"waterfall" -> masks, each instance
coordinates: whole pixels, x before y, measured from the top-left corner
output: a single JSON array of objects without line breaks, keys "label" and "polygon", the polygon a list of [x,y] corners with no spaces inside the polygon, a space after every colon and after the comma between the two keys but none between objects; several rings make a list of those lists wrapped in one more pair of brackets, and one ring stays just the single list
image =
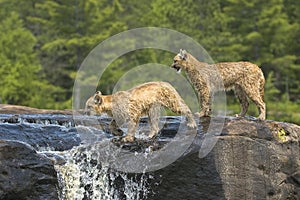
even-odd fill
[{"label": "waterfall", "polygon": [[[150,173],[143,172],[141,173],[129,173],[116,169],[115,165],[122,165],[123,163],[119,164],[120,158],[125,155],[131,157],[137,154],[127,149],[112,142],[110,137],[98,129],[90,126],[80,125],[76,127],[81,140],[81,145],[74,147],[67,151],[59,152],[60,155],[64,157],[65,164],[56,164],[55,167],[58,175],[59,183],[58,189],[59,193],[59,198],[62,200],[80,200],[84,199],[93,200],[139,200],[146,199],[151,192],[149,183],[154,179]],[[148,156],[148,152],[140,152],[141,155]]]},{"label": "waterfall", "polygon": [[[153,178],[150,174],[145,173],[137,174],[127,174],[129,173],[115,171],[109,167],[109,163],[102,162],[99,161],[102,154],[99,150],[100,145],[95,143],[91,145],[83,145],[74,148],[69,151],[62,153],[66,161],[64,165],[56,165],[55,167],[57,171],[59,180],[59,184],[58,188],[59,192],[59,198],[62,200],[80,200],[84,199],[97,200],[118,200],[122,199],[131,200],[140,200],[145,199],[150,192],[148,181]],[[107,143],[107,140],[101,143]]]},{"label": "waterfall", "polygon": [[161,177],[156,175],[154,177],[154,172],[167,166],[172,163],[185,153],[191,143],[195,135],[194,131],[186,130],[186,126],[181,126],[181,121],[185,122],[184,118],[178,117],[165,117],[160,119],[160,127],[162,127],[159,137],[154,140],[149,140],[146,133],[149,132],[147,125],[147,119],[141,119],[140,123],[140,127],[134,143],[126,144],[114,139],[112,135],[108,133],[110,119],[106,117],[67,116],[63,115],[44,114],[21,115],[5,114],[0,116],[0,122],[2,125],[3,139],[10,140],[18,140],[27,143],[53,161],[58,179],[57,191],[60,200],[139,200],[151,198],[154,194],[155,187],[160,185]]}]

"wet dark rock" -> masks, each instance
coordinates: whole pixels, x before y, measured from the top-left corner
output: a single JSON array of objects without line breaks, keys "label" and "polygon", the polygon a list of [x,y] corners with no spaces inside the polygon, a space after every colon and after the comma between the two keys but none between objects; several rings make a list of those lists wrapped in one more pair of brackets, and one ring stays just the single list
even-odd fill
[{"label": "wet dark rock", "polygon": [[[220,134],[212,135],[212,139],[217,139],[216,144],[207,155],[203,155],[204,139],[208,136],[207,132],[214,133],[214,126],[210,126],[211,118],[201,118],[199,122],[199,131],[192,144],[184,154],[177,160],[164,168],[151,172],[147,172],[145,176],[131,174],[135,181],[139,182],[139,177],[152,177],[148,182],[150,189],[146,199],[162,200],[167,199],[179,200],[184,199],[217,199],[300,199],[300,127],[292,124],[270,121],[260,121],[250,118],[227,118],[215,119],[214,123],[221,124],[225,120],[224,126]],[[57,199],[57,195],[54,191],[58,184],[56,174],[53,168],[54,162],[61,165],[65,164],[64,157],[50,152],[39,154],[35,150],[48,149],[62,151],[77,147],[82,144],[88,144],[87,147],[78,148],[78,162],[84,162],[86,156],[82,152],[91,152],[99,141],[111,139],[108,126],[110,118],[96,117],[74,117],[70,115],[54,115],[50,114],[34,115],[23,114],[19,115],[6,114],[0,116],[0,177],[0,199]],[[163,127],[157,139],[153,141],[137,139],[134,143],[121,144],[118,139],[114,139],[113,148],[121,148],[129,153],[149,151],[150,147],[153,152],[161,150],[164,145],[173,140],[179,128],[180,117],[165,117]],[[125,183],[119,176],[111,185],[119,188],[119,199],[125,199],[124,188]],[[99,160],[92,159],[87,165],[92,166],[101,165]],[[140,127],[145,127],[148,119],[142,118]],[[86,195],[92,194],[92,191],[86,191]],[[104,145],[110,145],[109,141]],[[88,189],[90,185],[84,185]],[[75,124],[80,126],[75,128]]]},{"label": "wet dark rock", "polygon": [[60,151],[70,149],[74,146],[78,146],[80,143],[80,139],[75,128],[66,128],[61,126],[51,125],[35,125],[22,123],[14,124],[8,123],[0,124],[0,139],[21,141],[26,143],[32,146],[36,149],[44,149],[55,150]]},{"label": "wet dark rock", "polygon": [[[46,150],[44,149],[59,151],[67,150],[79,145],[83,142],[89,142],[88,140],[95,142],[103,137],[106,137],[103,131],[109,132],[108,126],[111,118],[64,115],[38,114],[27,114],[17,115],[5,114],[0,116],[0,139],[21,141],[29,144],[37,150]],[[77,134],[79,130],[80,134]]]},{"label": "wet dark rock", "polygon": [[[163,169],[154,172],[157,177],[161,177],[161,184],[154,189],[155,193],[148,199],[174,199],[172,200],[186,199],[194,200],[203,199],[276,199],[284,200],[289,199],[300,199],[300,148],[299,144],[300,132],[300,127],[296,125],[277,122],[267,121],[261,122],[242,119],[226,119],[223,131],[220,136],[217,136],[218,140],[212,151],[205,158],[199,158],[199,153],[197,150],[197,144],[193,146],[189,153],[172,164]],[[285,137],[278,137],[279,133],[284,129]]]},{"label": "wet dark rock", "polygon": [[45,156],[39,154],[31,147],[27,144],[15,141],[0,140],[0,199],[11,200],[18,199],[27,200],[54,199],[58,199],[56,188],[57,182],[57,176],[52,161]]}]

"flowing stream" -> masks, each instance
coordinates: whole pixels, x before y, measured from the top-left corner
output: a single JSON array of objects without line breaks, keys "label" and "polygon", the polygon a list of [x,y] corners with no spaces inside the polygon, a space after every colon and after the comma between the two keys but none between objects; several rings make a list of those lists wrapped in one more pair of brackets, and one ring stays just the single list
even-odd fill
[{"label": "flowing stream", "polygon": [[64,157],[66,161],[63,165],[59,164],[55,166],[58,174],[59,182],[59,195],[60,199],[86,199],[120,200],[118,199],[135,200],[146,199],[150,191],[148,185],[148,181],[153,177],[149,174],[145,173],[135,174],[131,174],[115,171],[110,168],[110,164],[105,162],[101,157],[104,149],[99,149],[103,144],[108,146],[109,140],[102,141],[92,144],[82,145],[75,147],[68,151],[62,152],[61,153]]},{"label": "flowing stream", "polygon": [[56,165],[56,169],[58,173],[59,181],[59,193],[60,199],[105,199],[109,200],[118,199],[142,199],[146,198],[148,193],[147,181],[149,177],[146,174],[138,175],[131,177],[125,173],[119,172],[112,172],[109,167],[102,163],[98,163],[95,157],[98,153],[87,151],[80,151],[74,149],[66,154],[68,159],[64,165]]},{"label": "flowing stream", "polygon": [[[1,128],[8,128],[3,132],[10,132],[3,139],[16,139],[27,143],[31,145],[39,152],[46,155],[55,161],[55,168],[59,182],[57,187],[59,199],[64,200],[137,200],[148,199],[153,193],[153,186],[159,186],[160,182],[160,178],[154,176],[152,172],[162,168],[173,162],[186,151],[194,136],[185,137],[186,131],[178,131],[182,118],[178,117],[165,118],[161,119],[160,127],[164,127],[160,134],[160,137],[154,140],[145,140],[145,134],[149,130],[147,126],[147,119],[141,119],[139,131],[136,142],[132,144],[125,144],[118,141],[109,134],[108,127],[110,119],[103,117],[72,116],[58,115],[39,114],[35,115],[0,115],[0,123],[5,125]],[[183,132],[183,135],[177,132]],[[176,138],[178,134],[180,139]]]},{"label": "flowing stream", "polygon": [[[128,173],[114,169],[112,163],[117,159],[120,152],[125,152],[125,154],[134,155],[128,146],[124,151],[122,146],[111,143],[112,136],[104,131],[109,122],[109,119],[103,118],[94,118],[82,116],[75,119],[70,116],[37,114],[39,115],[0,115],[0,124],[7,124],[9,131],[15,125],[25,131],[24,136],[20,136],[18,129],[7,137],[17,136],[17,140],[26,142],[33,146],[37,151],[55,160],[55,168],[59,182],[57,187],[59,199],[64,200],[80,200],[84,199],[91,200],[118,200],[122,199],[131,200],[137,200],[146,199],[151,192],[149,184],[155,182],[154,177],[149,173],[144,172],[138,173]],[[65,144],[75,141],[69,148]],[[147,156],[148,153],[140,150],[141,154]],[[5,138],[8,139],[16,139],[14,138]]]}]

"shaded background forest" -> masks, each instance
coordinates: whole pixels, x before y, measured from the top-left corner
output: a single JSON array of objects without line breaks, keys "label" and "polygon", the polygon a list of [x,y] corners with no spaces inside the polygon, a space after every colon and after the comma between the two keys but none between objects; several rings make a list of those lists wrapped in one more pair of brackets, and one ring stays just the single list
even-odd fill
[{"label": "shaded background forest", "polygon": [[[72,108],[72,98],[73,86],[77,71],[84,59],[92,49],[102,41],[120,32],[134,28],[151,26],[170,28],[181,32],[191,37],[202,45],[208,52],[215,62],[248,60],[258,65],[262,68],[267,81],[265,88],[267,107],[267,118],[272,119],[300,123],[300,1],[288,0],[190,0],[183,1],[177,0],[133,0],[129,1],[121,0],[74,0],[70,1],[54,0],[0,0],[0,103],[24,105],[33,107],[59,109]],[[112,92],[113,86],[126,70],[145,63],[158,63],[170,65],[174,55],[167,52],[153,51],[146,49],[123,56],[113,63],[104,74],[99,84],[99,89],[107,94]],[[228,110],[234,113],[239,112],[239,105],[232,93],[228,93]],[[253,104],[248,114],[255,116],[257,112]]]}]

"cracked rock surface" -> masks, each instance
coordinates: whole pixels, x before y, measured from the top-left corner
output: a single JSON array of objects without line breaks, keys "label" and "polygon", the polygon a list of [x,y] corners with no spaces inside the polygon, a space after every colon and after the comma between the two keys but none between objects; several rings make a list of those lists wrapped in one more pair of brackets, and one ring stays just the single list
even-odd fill
[{"label": "cracked rock surface", "polygon": [[[177,160],[164,168],[149,173],[156,179],[153,184],[149,181],[152,192],[145,199],[171,199],[175,200],[188,199],[217,199],[228,199],[232,200],[239,199],[300,199],[300,148],[299,144],[300,130],[299,125],[272,121],[262,121],[246,118],[225,117],[221,120],[216,120],[215,123],[224,123],[222,130],[218,133],[210,123],[211,118],[201,118],[198,122],[199,131],[192,144],[184,154]],[[25,115],[26,123],[20,120],[20,116],[5,115],[0,116],[0,199],[59,199],[56,190],[58,182],[57,175],[54,169],[55,156],[38,152],[42,148],[48,148],[58,151],[63,151],[81,144],[83,138],[78,135],[77,130],[73,127],[75,123],[72,117],[65,115],[57,116],[47,115],[42,117],[34,115]],[[180,120],[176,117],[168,117],[159,137],[172,139],[178,130]],[[93,126],[95,136],[100,135],[108,138],[108,118],[99,118],[103,123],[97,127],[86,121],[81,121],[81,129],[87,126]],[[204,141],[207,137],[216,142],[211,151],[206,155],[200,154],[206,146]],[[137,149],[136,144],[126,144],[126,148]],[[156,143],[158,151],[167,140],[163,142]],[[48,122],[54,123],[41,123],[49,116]],[[139,141],[138,145],[142,148],[143,142]],[[84,137],[88,137],[89,132],[85,132]],[[146,122],[142,121],[140,125],[144,126]],[[149,140],[144,145],[149,145]]]}]

